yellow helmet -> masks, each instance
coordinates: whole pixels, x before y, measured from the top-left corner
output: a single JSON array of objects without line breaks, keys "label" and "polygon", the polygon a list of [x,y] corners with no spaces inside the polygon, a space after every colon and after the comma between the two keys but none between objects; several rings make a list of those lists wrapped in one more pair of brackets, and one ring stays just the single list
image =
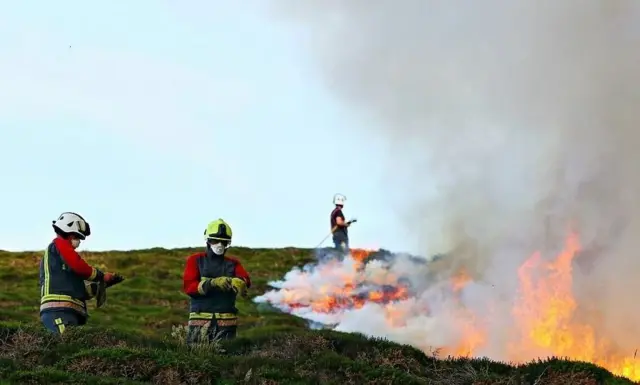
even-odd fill
[{"label": "yellow helmet", "polygon": [[223,219],[219,218],[220,219],[210,222],[204,232],[204,237],[206,241],[216,240],[225,241],[229,244],[231,243],[232,235],[232,230],[228,223],[226,223]]}]

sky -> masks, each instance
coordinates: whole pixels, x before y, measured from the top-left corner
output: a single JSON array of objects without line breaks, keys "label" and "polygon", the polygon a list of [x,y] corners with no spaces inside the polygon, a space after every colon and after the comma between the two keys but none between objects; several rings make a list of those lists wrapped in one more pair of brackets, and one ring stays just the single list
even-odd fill
[{"label": "sky", "polygon": [[405,238],[392,204],[394,190],[407,187],[386,185],[384,145],[366,133],[366,122],[344,108],[321,82],[300,38],[303,32],[272,17],[258,2],[204,1],[179,2],[142,0],[101,2],[72,1],[38,2],[4,2],[0,7],[0,174],[3,178],[0,199],[5,220],[0,222],[0,250],[43,250],[53,237],[51,223],[62,211],[78,211],[91,225],[93,233],[80,249],[101,250],[196,246],[203,245],[203,231],[209,221],[222,217],[232,225],[235,245],[255,247],[316,246],[328,233],[334,192],[347,195],[346,218],[359,218],[350,233],[352,246],[411,251],[411,240]]}]

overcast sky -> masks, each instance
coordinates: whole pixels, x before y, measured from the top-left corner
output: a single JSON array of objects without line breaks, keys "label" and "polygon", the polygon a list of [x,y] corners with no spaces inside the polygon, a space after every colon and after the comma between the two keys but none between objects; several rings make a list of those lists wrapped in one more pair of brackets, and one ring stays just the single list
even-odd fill
[{"label": "overcast sky", "polygon": [[360,220],[351,230],[353,246],[412,249],[395,222],[383,176],[380,145],[357,129],[364,123],[342,108],[323,86],[303,49],[299,32],[246,2],[190,2],[188,7],[177,1],[100,2],[68,1],[44,2],[8,2],[0,6],[0,165],[4,221],[0,222],[0,250],[43,249],[52,238],[51,221],[63,211],[77,211],[92,224],[93,234],[82,247],[95,250],[202,245],[202,231],[208,222],[222,216],[234,228],[234,244],[252,246],[314,246],[327,234],[333,194],[340,191],[349,197],[345,213]]}]

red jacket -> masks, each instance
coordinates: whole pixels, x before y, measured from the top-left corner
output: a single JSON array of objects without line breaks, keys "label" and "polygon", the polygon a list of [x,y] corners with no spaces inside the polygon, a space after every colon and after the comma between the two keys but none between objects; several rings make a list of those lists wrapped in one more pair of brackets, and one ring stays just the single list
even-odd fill
[{"label": "red jacket", "polygon": [[191,302],[190,311],[193,313],[237,313],[237,308],[235,307],[236,297],[236,293],[232,291],[224,292],[214,290],[208,293],[204,293],[200,284],[206,278],[233,277],[243,279],[247,285],[247,287],[251,287],[251,278],[238,259],[228,256],[216,256],[209,249],[207,252],[202,252],[191,255],[187,258],[183,276],[183,291],[191,297]]}]

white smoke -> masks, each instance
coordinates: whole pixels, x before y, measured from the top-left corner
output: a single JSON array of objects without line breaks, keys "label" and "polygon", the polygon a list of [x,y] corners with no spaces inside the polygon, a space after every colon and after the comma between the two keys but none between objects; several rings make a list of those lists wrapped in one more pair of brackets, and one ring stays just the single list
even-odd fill
[{"label": "white smoke", "polygon": [[[483,314],[490,302],[495,300],[492,286],[486,283],[471,282],[456,294],[452,289],[451,281],[433,273],[438,264],[402,254],[394,254],[384,259],[373,259],[363,263],[350,256],[340,259],[331,259],[293,269],[280,280],[268,283],[273,289],[253,300],[258,303],[268,303],[280,310],[310,321],[310,326],[316,328],[321,324],[342,332],[360,332],[373,336],[413,345],[426,351],[438,348],[463,345],[468,337],[464,332],[465,326],[479,326],[488,320],[464,320],[460,308]],[[373,300],[370,296],[372,292],[383,293],[386,286],[395,289],[400,287],[407,288],[406,296],[398,297],[388,296],[386,300]],[[480,349],[471,353],[476,355],[499,354],[504,355],[504,351],[490,351]],[[360,297],[363,306],[356,306],[353,297]],[[329,299],[336,301],[326,306]]]},{"label": "white smoke", "polygon": [[[626,353],[640,345],[640,311],[635,304],[640,285],[635,276],[640,269],[638,230],[640,207],[640,49],[640,3],[632,0],[526,0],[515,2],[504,0],[468,0],[342,1],[318,0],[274,2],[273,14],[278,21],[296,22],[326,86],[366,122],[374,121],[367,134],[384,137],[395,152],[392,175],[407,199],[397,208],[404,210],[407,231],[420,241],[425,255],[449,253],[449,262],[442,267],[444,275],[463,264],[479,282],[492,282],[478,288],[464,289],[471,295],[482,298],[491,287],[491,296],[503,300],[497,314],[505,314],[516,289],[516,269],[534,250],[542,250],[545,257],[553,256],[560,249],[570,227],[579,233],[584,253],[578,258],[574,284],[581,317]],[[447,324],[447,318],[421,322],[426,334],[435,339]],[[384,334],[380,324],[353,321],[351,329]],[[496,341],[509,338],[498,316],[489,325]],[[366,318],[373,320],[377,311],[373,306]],[[409,330],[397,339],[411,339]],[[488,309],[478,309],[480,314],[488,316]]]}]

